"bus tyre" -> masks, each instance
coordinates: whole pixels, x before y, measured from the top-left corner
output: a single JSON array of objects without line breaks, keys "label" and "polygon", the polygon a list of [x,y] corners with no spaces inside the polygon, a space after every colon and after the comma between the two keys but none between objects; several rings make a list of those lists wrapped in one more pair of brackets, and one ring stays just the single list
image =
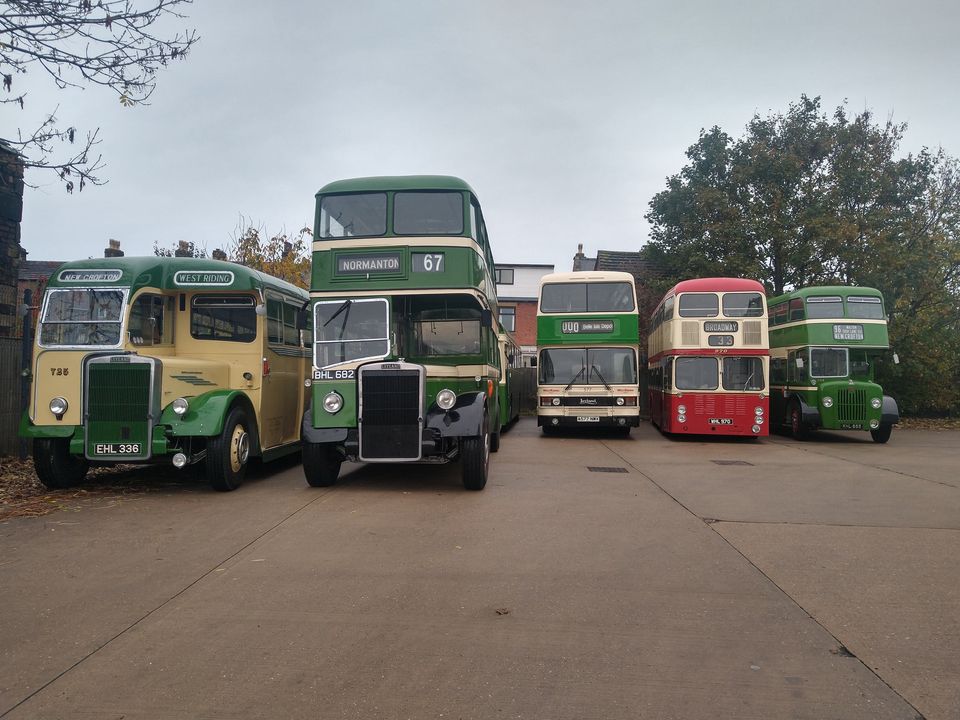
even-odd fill
[{"label": "bus tyre", "polygon": [[69,447],[70,440],[66,438],[35,438],[33,445],[33,458],[36,474],[43,485],[49,489],[60,489],[67,488],[82,481],[86,475],[89,468],[89,464],[85,457],[69,454]]},{"label": "bus tyre", "polygon": [[888,423],[883,423],[876,429],[870,431],[873,441],[879,444],[885,444],[890,438],[892,431],[892,424]]},{"label": "bus tyre", "polygon": [[237,489],[243,482],[250,454],[250,443],[249,422],[245,411],[240,406],[234,406],[228,414],[221,433],[209,439],[207,446],[206,466],[207,480],[215,490],[226,492]]},{"label": "bus tyre", "polygon": [[490,435],[490,451],[495,453],[499,451],[500,446],[500,442],[502,429],[502,425],[498,430]]},{"label": "bus tyre", "polygon": [[324,443],[314,443],[304,442],[302,452],[302,460],[305,477],[309,487],[328,487],[334,485],[338,477],[342,462],[342,458],[334,446]]},{"label": "bus tyre", "polygon": [[806,439],[808,435],[808,431],[803,421],[800,405],[796,402],[792,402],[789,407],[788,414],[788,420],[791,433],[794,439],[798,440],[802,440]]},{"label": "bus tyre", "polygon": [[487,414],[484,413],[482,424],[482,432],[480,436],[461,438],[461,450],[462,480],[465,489],[473,491],[483,490],[486,484],[489,470],[489,458],[491,447],[491,435],[489,431]]}]

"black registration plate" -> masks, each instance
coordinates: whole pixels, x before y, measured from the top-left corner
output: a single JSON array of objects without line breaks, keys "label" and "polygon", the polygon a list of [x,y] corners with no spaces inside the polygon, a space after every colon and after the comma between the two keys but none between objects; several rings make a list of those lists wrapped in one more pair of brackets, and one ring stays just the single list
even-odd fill
[{"label": "black registration plate", "polygon": [[730,418],[709,418],[708,420],[709,424],[714,425],[732,425],[734,421]]},{"label": "black registration plate", "polygon": [[142,447],[141,443],[95,443],[93,449],[95,455],[113,456],[120,455],[140,455],[142,451]]}]

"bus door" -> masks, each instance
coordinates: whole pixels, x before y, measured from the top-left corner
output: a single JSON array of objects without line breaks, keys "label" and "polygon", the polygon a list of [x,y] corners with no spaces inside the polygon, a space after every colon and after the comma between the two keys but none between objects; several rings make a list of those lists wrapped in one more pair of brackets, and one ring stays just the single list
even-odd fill
[{"label": "bus door", "polygon": [[263,349],[263,377],[261,393],[261,423],[260,434],[262,447],[269,448],[295,441],[299,438],[299,420],[302,409],[292,403],[302,394],[305,371],[304,350],[301,346],[300,335],[296,320],[299,307],[279,294],[268,291],[266,295],[267,304],[266,321],[266,343],[260,343]]}]

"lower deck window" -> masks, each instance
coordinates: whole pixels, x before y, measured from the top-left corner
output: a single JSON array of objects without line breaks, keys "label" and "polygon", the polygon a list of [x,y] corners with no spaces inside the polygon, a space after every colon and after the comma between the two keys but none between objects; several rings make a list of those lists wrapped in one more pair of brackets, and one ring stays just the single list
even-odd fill
[{"label": "lower deck window", "polygon": [[723,361],[723,386],[725,390],[740,391],[759,391],[765,388],[762,357],[725,357]]},{"label": "lower deck window", "polygon": [[716,358],[686,357],[677,357],[675,364],[675,386],[677,390],[716,390],[719,385],[719,368]]},{"label": "lower deck window", "polygon": [[255,309],[255,302],[253,296],[201,295],[193,298],[191,305],[191,336],[198,340],[210,340],[240,342],[251,342],[257,338],[257,317]]}]

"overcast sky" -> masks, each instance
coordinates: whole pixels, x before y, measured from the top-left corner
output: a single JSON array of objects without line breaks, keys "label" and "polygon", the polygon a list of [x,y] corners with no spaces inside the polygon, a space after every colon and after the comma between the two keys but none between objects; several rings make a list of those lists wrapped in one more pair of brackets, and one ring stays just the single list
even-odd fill
[{"label": "overcast sky", "polygon": [[154,240],[167,247],[186,239],[211,250],[228,244],[243,219],[275,232],[312,225],[314,194],[326,182],[350,177],[393,174],[452,174],[467,180],[481,198],[497,263],[548,263],[568,271],[579,242],[589,256],[599,249],[636,250],[647,240],[647,203],[684,164],[686,151],[702,129],[717,125],[737,137],[753,114],[784,110],[803,93],[822,96],[827,112],[847,98],[851,113],[870,107],[879,119],[909,123],[903,150],[943,146],[950,155],[960,155],[958,2],[673,1],[639,2],[348,0],[331,1],[196,0],[183,23],[202,37],[186,60],[160,73],[150,106],[127,109],[106,89],[54,92],[36,69],[15,81],[30,93],[25,112],[3,105],[1,137],[59,105],[58,117],[81,130],[100,127],[107,185],[67,196],[60,183],[33,171],[24,204],[22,243],[33,259],[65,260],[101,255],[109,237],[119,240],[128,255],[151,254]]}]

